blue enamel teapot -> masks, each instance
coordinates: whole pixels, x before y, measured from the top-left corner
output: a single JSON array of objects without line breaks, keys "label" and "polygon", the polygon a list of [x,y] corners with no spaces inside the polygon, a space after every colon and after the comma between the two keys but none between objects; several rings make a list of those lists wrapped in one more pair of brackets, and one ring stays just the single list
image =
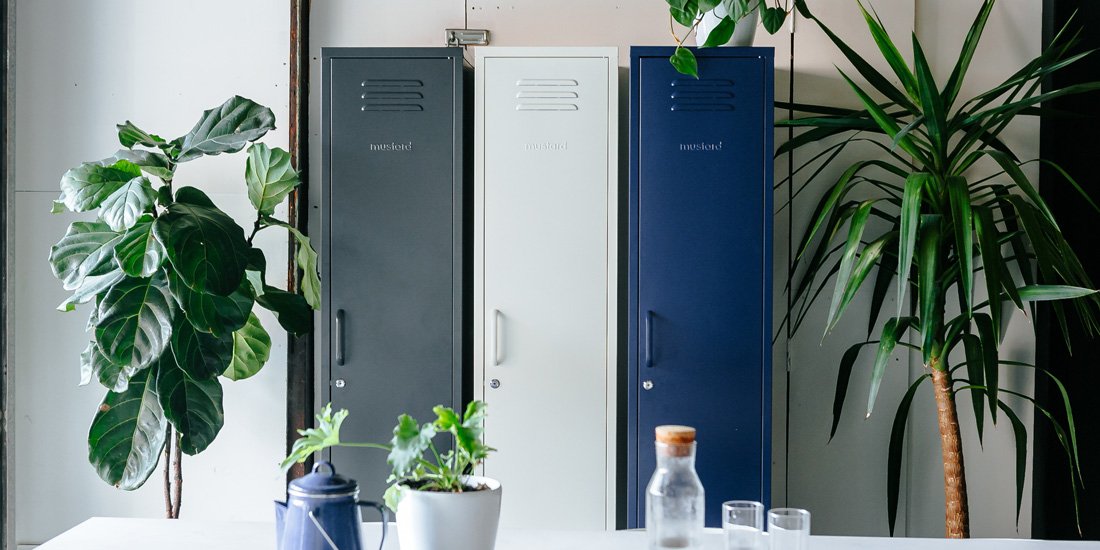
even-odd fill
[{"label": "blue enamel teapot", "polygon": [[[386,537],[387,513],[385,507],[379,503],[358,500],[359,489],[356,481],[338,475],[330,462],[321,461],[314,466],[311,473],[289,483],[287,503],[275,501],[278,550],[364,550],[360,527],[362,520],[360,506],[376,508],[382,516],[382,539],[378,546],[380,550]],[[327,473],[321,471],[327,467]]]}]

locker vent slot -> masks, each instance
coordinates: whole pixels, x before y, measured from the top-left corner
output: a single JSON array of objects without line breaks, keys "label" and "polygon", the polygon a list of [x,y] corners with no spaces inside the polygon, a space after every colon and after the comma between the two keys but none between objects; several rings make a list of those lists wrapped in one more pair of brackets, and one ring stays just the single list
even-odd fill
[{"label": "locker vent slot", "polygon": [[360,97],[363,101],[360,111],[385,112],[398,112],[423,111],[424,94],[416,89],[422,89],[424,85],[422,81],[418,80],[390,79],[368,79],[361,82],[362,91]]},{"label": "locker vent slot", "polygon": [[516,111],[578,111],[579,107],[576,101],[579,97],[579,92],[567,88],[579,88],[579,82],[574,79],[549,79],[525,78],[517,80],[516,85],[518,90],[515,95],[517,102],[515,107]]},{"label": "locker vent slot", "polygon": [[677,112],[706,112],[729,111],[735,110],[735,102],[734,81],[727,79],[678,79],[672,81],[670,96],[672,100],[670,110]]}]

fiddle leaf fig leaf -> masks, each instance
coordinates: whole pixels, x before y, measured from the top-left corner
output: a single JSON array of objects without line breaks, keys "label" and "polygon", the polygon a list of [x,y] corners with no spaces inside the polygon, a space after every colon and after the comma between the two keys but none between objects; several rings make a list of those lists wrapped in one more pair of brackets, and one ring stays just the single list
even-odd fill
[{"label": "fiddle leaf fig leaf", "polygon": [[50,213],[55,214],[66,212],[67,208],[62,200],[56,200],[52,201]]},{"label": "fiddle leaf fig leaf", "polygon": [[265,308],[274,313],[281,326],[289,332],[296,334],[303,334],[309,331],[313,313],[309,305],[301,295],[267,285],[263,285],[263,291],[256,297],[256,302]]},{"label": "fiddle leaf fig leaf", "polygon": [[141,486],[155,470],[164,445],[167,424],[152,377],[152,368],[134,375],[124,392],[108,392],[101,404],[89,430],[88,444],[89,450],[89,461],[104,481],[120,489],[133,490]]},{"label": "fiddle leaf fig leaf", "polygon": [[121,269],[112,264],[94,272],[88,275],[70,297],[65,300],[56,309],[65,312],[74,310],[76,305],[83,304],[97,297],[106,292],[127,276]]},{"label": "fiddle leaf fig leaf", "polygon": [[188,134],[183,137],[177,161],[184,162],[198,158],[204,155],[217,155],[223,153],[234,153],[243,149],[247,143],[258,139],[274,128],[275,118],[272,110],[240,96],[235,96],[216,108],[207,110]]},{"label": "fiddle leaf fig leaf", "polygon": [[224,423],[223,394],[220,382],[217,378],[203,380],[192,377],[186,370],[176,363],[173,353],[165,353],[159,362],[157,370],[156,387],[165,416],[180,434],[180,450],[189,455],[195,455],[205,450],[216,437]]},{"label": "fiddle leaf fig leaf", "polygon": [[124,147],[131,148],[135,145],[139,145],[147,147],[158,147],[166,143],[164,139],[159,136],[145,132],[139,128],[128,119],[125,123],[117,125],[119,142]]},{"label": "fiddle leaf fig leaf", "polygon": [[244,280],[238,290],[228,296],[222,296],[196,291],[187,286],[175,272],[168,275],[169,288],[189,321],[196,330],[220,336],[228,334],[244,326],[254,303],[248,284]]},{"label": "fiddle leaf fig leaf", "polygon": [[298,175],[291,166],[289,153],[279,148],[271,149],[261,142],[250,146],[248,152],[249,156],[246,166],[245,177],[250,201],[259,214],[266,216],[274,214],[275,209],[300,183]]},{"label": "fiddle leaf fig leaf", "polygon": [[196,331],[184,315],[177,315],[173,327],[171,348],[176,364],[195,380],[208,380],[216,378],[228,367],[233,356],[233,338],[231,334],[220,337],[208,333]]},{"label": "fiddle leaf fig leaf", "polygon": [[260,371],[269,359],[271,344],[271,338],[256,315],[251,313],[246,324],[232,334],[232,358],[228,367],[223,374],[228,379],[238,381],[251,377]]},{"label": "fiddle leaf fig leaf", "polygon": [[103,200],[101,207],[100,217],[113,231],[124,231],[134,226],[140,216],[150,211],[156,198],[156,193],[148,180],[143,175],[132,179],[124,184],[113,193]]},{"label": "fiddle leaf fig leaf", "polygon": [[146,214],[139,218],[136,222],[120,239],[114,249],[115,260],[123,272],[132,277],[150,277],[157,272],[164,263],[166,258],[166,252],[162,244],[154,237],[152,230],[154,218],[150,215]]},{"label": "fiddle leaf fig leaf", "polygon": [[107,167],[95,162],[86,163],[65,173],[60,182],[62,194],[59,200],[72,212],[83,212],[97,208],[112,194],[125,184],[133,179],[141,176],[141,170],[137,165],[125,160],[121,160]]},{"label": "fiddle leaf fig leaf", "polygon": [[144,369],[155,362],[167,348],[172,332],[172,321],[175,314],[175,303],[162,276],[146,278],[127,277],[110,288],[99,304],[97,316],[99,320],[95,330],[95,339],[109,360],[119,365],[124,365],[136,370]]},{"label": "fiddle leaf fig leaf", "polygon": [[398,420],[398,425],[393,429],[392,448],[387,460],[393,469],[394,474],[398,476],[405,476],[417,466],[424,452],[428,449],[432,439],[436,434],[436,429],[433,423],[418,424],[416,420],[406,414],[402,414]]},{"label": "fiddle leaf fig leaf", "polygon": [[121,149],[112,156],[98,162],[102,165],[110,166],[122,159],[132,163],[148,174],[166,180],[173,178],[173,170],[170,159],[164,153],[143,150]]},{"label": "fiddle leaf fig leaf", "polygon": [[680,73],[698,78],[698,63],[693,53],[687,48],[681,47],[677,47],[674,53],[669,59],[674,68]]},{"label": "fiddle leaf fig leaf", "polygon": [[320,309],[320,282],[318,268],[318,254],[312,246],[310,239],[295,228],[289,224],[266,216],[263,221],[270,225],[276,225],[286,228],[296,240],[298,247],[296,255],[296,263],[303,272],[302,287],[302,294],[309,306],[315,309]]},{"label": "fiddle leaf fig leaf", "polygon": [[114,251],[122,237],[105,223],[80,221],[71,223],[63,238],[50,249],[49,261],[53,273],[63,284],[65,290],[74,290],[82,286],[86,277],[90,275],[102,275],[114,270]]},{"label": "fiddle leaf fig leaf", "polygon": [[80,355],[81,365],[81,386],[86,385],[94,378],[110,391],[117,393],[125,392],[128,387],[130,378],[137,372],[133,368],[114,364],[105,356],[97,343],[92,341]]},{"label": "fiddle leaf fig leaf", "polygon": [[[187,286],[196,291],[226,296],[238,289],[243,278],[249,248],[242,229],[227,215],[212,205],[202,193],[192,188],[182,188],[177,193],[176,202],[168,207],[168,213],[158,218],[153,227],[154,234],[164,245],[173,268]],[[194,201],[206,202],[197,205]]]}]

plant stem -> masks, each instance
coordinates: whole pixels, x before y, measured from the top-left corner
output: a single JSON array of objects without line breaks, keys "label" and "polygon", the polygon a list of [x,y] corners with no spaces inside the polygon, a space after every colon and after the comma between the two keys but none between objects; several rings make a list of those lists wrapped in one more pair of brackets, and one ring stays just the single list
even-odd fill
[{"label": "plant stem", "polygon": [[173,438],[173,428],[169,425],[167,429],[167,433],[164,448],[164,471],[163,488],[165,503],[165,511],[167,519],[172,519],[172,511],[170,467],[172,442]]},{"label": "plant stem", "polygon": [[946,538],[970,538],[969,526],[968,504],[963,455],[957,414],[954,397],[951,391],[952,380],[949,373],[931,366],[932,377],[940,432],[945,484]]},{"label": "plant stem", "polygon": [[172,454],[173,485],[172,506],[172,514],[171,519],[178,519],[181,507],[183,479],[182,472],[182,453],[178,439],[174,443]]}]

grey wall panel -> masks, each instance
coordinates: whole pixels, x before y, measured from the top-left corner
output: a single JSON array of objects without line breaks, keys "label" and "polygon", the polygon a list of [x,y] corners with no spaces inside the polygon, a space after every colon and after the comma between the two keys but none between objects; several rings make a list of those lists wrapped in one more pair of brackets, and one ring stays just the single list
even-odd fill
[{"label": "grey wall panel", "polygon": [[[337,409],[346,407],[351,413],[340,435],[347,441],[388,442],[398,415],[406,412],[423,421],[436,404],[461,407],[463,341],[462,292],[463,71],[461,49],[353,49],[331,48],[323,50],[323,158],[324,320],[321,334],[328,385],[321,390]],[[384,451],[338,448],[330,454],[339,471],[359,481],[364,498],[380,498],[389,472]]]}]

